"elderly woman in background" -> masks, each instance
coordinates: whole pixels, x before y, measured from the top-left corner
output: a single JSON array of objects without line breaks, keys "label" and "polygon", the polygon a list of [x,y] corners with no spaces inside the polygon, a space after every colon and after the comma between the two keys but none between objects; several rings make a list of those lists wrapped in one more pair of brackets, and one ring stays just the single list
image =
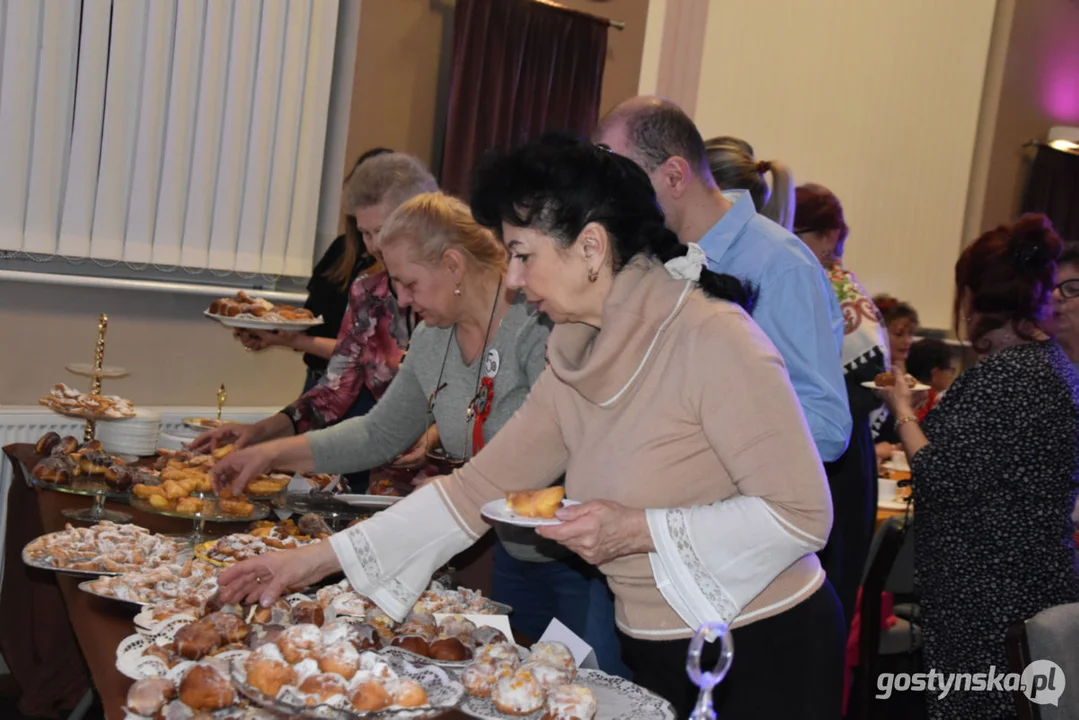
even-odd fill
[{"label": "elderly woman in background", "polygon": [[[399,307],[388,273],[380,263],[370,268],[353,283],[346,317],[326,373],[315,386],[277,414],[251,424],[229,423],[199,436],[191,444],[193,449],[202,450],[231,442],[238,448],[330,426],[348,417],[366,414],[384,393],[397,372],[409,340],[407,316]],[[422,162],[412,156],[400,153],[390,153],[371,158],[358,167],[346,184],[344,197],[369,255],[376,256],[374,240],[386,219],[395,208],[414,196],[437,189],[436,182]],[[363,492],[366,485],[366,473],[350,478],[352,492]],[[420,441],[401,462],[414,465],[415,455],[422,457],[423,445]]]},{"label": "elderly woman in background", "polygon": [[821,562],[840,600],[848,624],[853,620],[858,590],[875,526],[877,506],[877,480],[875,448],[869,425],[869,414],[880,407],[881,402],[874,392],[862,386],[888,367],[888,342],[883,320],[867,293],[851,272],[843,267],[842,260],[849,229],[845,222],[842,205],[833,193],[822,185],[808,184],[796,188],[795,233],[809,248],[825,268],[843,313],[845,322],[842,360],[853,425],[849,446],[836,462],[826,463],[835,520],[826,547],[820,551]]},{"label": "elderly woman in background", "polygon": [[[884,321],[888,333],[889,359],[890,364],[902,373],[906,373],[906,363],[919,323],[919,315],[911,305],[886,294],[881,294],[873,297],[873,301]],[[876,456],[879,461],[885,461],[891,458],[895,452],[901,450],[895,428],[895,418],[885,405],[871,412],[870,426],[876,446]]]},{"label": "elderly woman in background", "polygon": [[[240,492],[249,479],[268,469],[303,470],[316,459],[324,472],[350,472],[374,467],[392,460],[435,423],[452,464],[460,465],[480,452],[519,408],[545,366],[545,350],[551,322],[505,283],[507,252],[490,231],[475,223],[466,204],[440,193],[428,193],[404,202],[382,226],[377,248],[396,287],[401,305],[419,312],[424,319],[415,332],[401,370],[368,416],[339,424],[331,429],[260,444],[230,454],[218,464],[219,476],[231,478],[233,489]],[[601,574],[556,543],[539,539],[531,529],[499,527],[500,543],[495,547],[492,598],[515,607],[511,622],[518,631],[537,641],[555,616],[592,645],[604,670],[626,675],[614,629],[613,602]]]},{"label": "elderly woman in background", "polygon": [[[1079,477],[1079,378],[1061,347],[1038,328],[1047,314],[1061,242],[1044,215],[1025,215],[1014,224],[989,231],[966,248],[956,264],[955,328],[969,338],[980,361],[964,371],[923,424],[918,424],[905,382],[881,392],[897,418],[898,432],[911,464],[916,512],[915,577],[923,615],[925,666],[941,673],[986,673],[990,667],[1006,668],[1005,635],[1009,627],[1055,605],[1079,601],[1079,587],[1071,518]],[[928,692],[926,699],[930,718],[995,718],[1015,716],[1011,692],[990,688],[984,692],[954,689],[944,697]]]},{"label": "elderly woman in background", "polygon": [[[758,212],[791,232],[794,223],[795,187],[791,168],[778,161],[756,161],[752,146],[742,139],[722,135],[707,141],[706,146],[709,167],[718,187],[722,190],[742,189],[749,191]],[[764,176],[770,173],[773,181],[770,187]]]},{"label": "elderly woman in background", "polygon": [[[632,160],[575,139],[545,138],[505,155],[492,155],[478,168],[471,198],[477,219],[500,230],[511,257],[507,284],[519,288],[558,324],[549,341],[549,365],[516,415],[486,449],[450,477],[440,478],[358,526],[314,545],[238,564],[220,576],[223,600],[270,600],[288,586],[308,584],[343,568],[352,584],[394,618],[403,619],[434,570],[489,529],[479,510],[487,502],[503,503],[507,492],[543,488],[565,472],[567,495],[582,504],[558,509],[559,524],[537,529],[603,570],[615,595],[623,653],[635,681],[673,702],[681,717],[688,717],[698,693],[684,672],[689,639],[704,621],[731,622],[738,655],[714,700],[722,718],[794,717],[835,719],[841,703],[844,630],[841,609],[815,555],[830,530],[831,510],[824,472],[793,388],[775,348],[740,306],[752,297],[740,280],[708,271],[699,247],[682,245],[664,225],[649,178]],[[329,468],[333,459],[312,443],[304,467]],[[701,666],[717,661],[718,646],[707,647]]]},{"label": "elderly woman in background", "polygon": [[[302,353],[307,370],[303,393],[312,389],[325,374],[329,360],[333,355],[342,326],[349,327],[344,322],[352,284],[360,274],[371,269],[378,261],[367,249],[353,214],[354,208],[348,204],[347,192],[354,174],[363,163],[371,158],[393,152],[386,148],[374,148],[361,155],[344,181],[346,192],[343,205],[346,209],[344,215],[345,233],[336,238],[313,269],[307,286],[308,297],[303,307],[309,310],[317,317],[321,316],[324,322],[303,332],[271,331],[238,328],[234,333],[247,349],[259,351],[275,346],[289,348]],[[362,405],[348,414],[363,410]]]},{"label": "elderly woman in background", "polygon": [[1078,370],[1079,368],[1079,243],[1070,243],[1064,249],[1058,263],[1052,296],[1053,303],[1052,318],[1052,326],[1057,340]]}]

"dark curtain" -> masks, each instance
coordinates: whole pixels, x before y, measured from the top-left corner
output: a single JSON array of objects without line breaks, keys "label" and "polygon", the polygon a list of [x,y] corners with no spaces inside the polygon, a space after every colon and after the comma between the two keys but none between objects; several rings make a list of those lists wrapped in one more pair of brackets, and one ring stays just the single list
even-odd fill
[{"label": "dark curtain", "polygon": [[1039,146],[1031,171],[1023,202],[1022,211],[1043,213],[1050,218],[1062,239],[1066,241],[1079,241],[1079,155],[1045,146]]},{"label": "dark curtain", "polygon": [[599,19],[525,0],[457,0],[455,7],[453,63],[440,184],[445,192],[467,198],[472,165],[490,148],[509,148],[553,130],[588,136],[597,122],[607,43],[608,25]]}]

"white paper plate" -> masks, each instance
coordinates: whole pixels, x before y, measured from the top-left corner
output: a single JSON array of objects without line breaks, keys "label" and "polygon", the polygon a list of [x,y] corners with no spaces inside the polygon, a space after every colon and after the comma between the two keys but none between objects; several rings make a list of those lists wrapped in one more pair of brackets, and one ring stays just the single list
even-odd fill
[{"label": "white paper plate", "polygon": [[231,317],[216,315],[204,310],[205,316],[219,322],[226,327],[246,329],[296,331],[303,330],[324,324],[322,316],[309,320],[290,320],[271,319],[275,316],[269,316],[260,318],[251,316],[247,317],[239,316]]},{"label": "white paper plate", "polygon": [[[862,386],[871,390],[877,391],[883,389],[876,385],[874,381],[866,381],[861,383]],[[911,392],[924,392],[932,389],[927,385],[917,383],[911,390]]]},{"label": "white paper plate", "polygon": [[335,499],[355,507],[362,507],[383,508],[388,507],[404,499],[403,497],[360,494],[338,494],[331,496]]},{"label": "white paper plate", "polygon": [[[562,524],[562,521],[555,518],[538,518],[521,516],[507,507],[505,499],[498,499],[486,503],[481,509],[481,515],[493,521],[523,527],[534,527],[556,525]],[[563,499],[562,507],[580,504],[577,500]]]},{"label": "white paper plate", "polygon": [[[598,670],[580,669],[573,683],[583,685],[593,691],[597,700],[597,711],[594,720],[610,720],[631,718],[635,720],[674,720],[675,714],[673,707],[661,697],[625,679],[609,675]],[[481,720],[510,720],[516,717],[500,712],[489,698],[478,698],[466,694],[459,711]],[[529,715],[519,716],[523,720],[540,720],[546,712],[542,709]]]}]

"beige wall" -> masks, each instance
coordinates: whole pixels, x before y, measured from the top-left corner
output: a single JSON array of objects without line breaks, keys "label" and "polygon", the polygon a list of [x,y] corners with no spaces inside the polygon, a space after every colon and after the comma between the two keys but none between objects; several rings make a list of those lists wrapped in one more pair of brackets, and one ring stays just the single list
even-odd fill
[{"label": "beige wall", "polygon": [[231,332],[201,315],[211,299],[203,297],[152,292],[94,289],[0,281],[0,404],[32,405],[56,383],[63,382],[88,390],[88,380],[65,372],[66,363],[92,362],[99,313],[109,315],[105,364],[126,367],[132,375],[124,379],[103,381],[105,393],[122,395],[141,405],[215,405],[215,389],[223,382],[228,390],[228,406],[282,406],[295,398],[302,387],[304,369],[299,355],[278,349],[248,354],[231,336]]},{"label": "beige wall", "polygon": [[[842,199],[851,231],[845,260],[870,292],[887,292],[912,301],[929,327],[948,327],[951,301],[951,268],[962,242],[964,211],[993,18],[993,3],[986,0],[912,0],[866,3],[861,0],[772,0],[767,3],[714,0],[710,3],[695,117],[703,135],[738,135],[753,144],[760,159],[782,159],[792,167],[797,182],[819,182],[831,188]],[[767,28],[767,32],[746,32],[745,28]]]},{"label": "beige wall", "polygon": [[1079,4],[1070,0],[1000,0],[1001,12],[1008,20],[1008,33],[997,45],[996,51],[1003,58],[997,103],[985,109],[993,119],[992,132],[978,150],[988,158],[987,175],[982,204],[976,215],[970,239],[977,233],[1013,219],[1018,210],[1028,171],[1027,160],[1032,152],[1021,147],[1029,140],[1045,140],[1048,130],[1055,125],[1079,126]]}]

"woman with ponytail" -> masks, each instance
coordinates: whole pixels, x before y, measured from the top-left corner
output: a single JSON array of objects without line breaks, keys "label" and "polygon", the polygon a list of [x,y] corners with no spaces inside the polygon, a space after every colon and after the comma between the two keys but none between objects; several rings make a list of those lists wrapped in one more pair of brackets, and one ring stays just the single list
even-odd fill
[{"label": "woman with ponytail", "polygon": [[[565,495],[579,503],[556,510],[559,523],[537,528],[537,534],[561,544],[604,573],[613,594],[623,657],[636,682],[670,700],[682,718],[690,716],[698,693],[684,671],[691,636],[705,622],[729,623],[738,654],[713,701],[722,718],[839,718],[842,692],[844,629],[841,609],[816,555],[828,536],[833,516],[823,467],[781,358],[747,311],[755,292],[737,279],[708,271],[700,247],[680,244],[664,224],[649,177],[634,161],[583,141],[552,136],[485,159],[477,168],[471,195],[474,218],[498,233],[510,254],[506,286],[519,289],[556,323],[547,346],[549,364],[516,414],[475,458],[448,477],[437,478],[387,511],[314,546],[239,565],[220,576],[223,600],[270,598],[259,578],[272,577],[272,588],[308,583],[316,576],[343,568],[356,589],[402,620],[435,569],[491,529],[480,510],[488,502],[503,507],[507,492],[538,490],[565,473]],[[701,666],[715,666],[718,646],[705,648]]]},{"label": "woman with ponytail", "polygon": [[[789,231],[793,230],[795,219],[795,186],[792,173],[789,167],[777,160],[765,161],[756,160],[752,146],[740,138],[721,136],[707,141],[705,145],[709,167],[718,187],[722,190],[745,190],[749,192],[759,213],[772,220]],[[771,186],[765,178],[771,174]]]},{"label": "woman with ponytail", "polygon": [[[917,527],[914,561],[916,584],[923,616],[925,666],[941,673],[984,673],[991,666],[1006,667],[1005,636],[1009,627],[1053,606],[1079,601],[1079,588],[1071,517],[1079,475],[1079,378],[1063,349],[1038,328],[1047,316],[1061,242],[1045,215],[1028,214],[1012,225],[990,230],[965,249],[956,265],[955,331],[968,338],[981,359],[957,378],[946,394],[919,424],[905,382],[881,392],[896,418],[897,432],[911,464]],[[929,718],[982,718],[1014,716],[1012,693],[991,687],[988,691],[926,695]]]}]

